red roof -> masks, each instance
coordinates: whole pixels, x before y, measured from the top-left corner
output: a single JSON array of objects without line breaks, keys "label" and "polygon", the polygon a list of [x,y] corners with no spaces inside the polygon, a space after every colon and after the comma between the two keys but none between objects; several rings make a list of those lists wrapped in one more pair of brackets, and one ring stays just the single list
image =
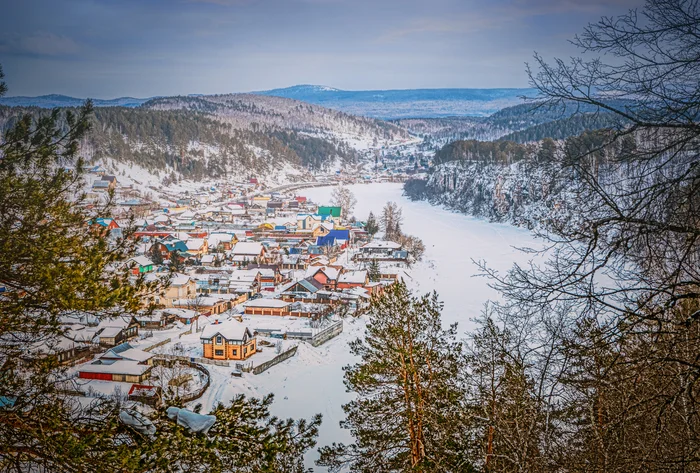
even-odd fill
[{"label": "red roof", "polygon": [[307,200],[307,198],[303,196],[298,196],[294,198],[300,203],[306,202]]},{"label": "red roof", "polygon": [[148,385],[133,384],[129,390],[128,395],[130,396],[134,394],[142,396],[152,396],[156,395],[157,387]]}]

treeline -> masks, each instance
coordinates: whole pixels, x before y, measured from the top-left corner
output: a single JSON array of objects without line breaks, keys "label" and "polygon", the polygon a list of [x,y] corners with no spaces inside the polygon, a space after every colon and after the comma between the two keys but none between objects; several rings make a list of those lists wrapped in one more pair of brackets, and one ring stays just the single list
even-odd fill
[{"label": "treeline", "polygon": [[[314,137],[291,131],[280,130],[271,126],[256,126],[240,129],[207,115],[209,102],[201,101],[206,110],[200,111],[186,109],[174,110],[110,107],[96,108],[91,119],[92,128],[81,144],[83,151],[93,162],[109,158],[119,162],[133,163],[153,172],[177,172],[182,178],[197,179],[221,176],[244,169],[254,172],[264,172],[272,166],[280,165],[285,162],[306,168],[319,169],[336,159],[353,162],[359,157],[351,147],[334,140]],[[49,115],[50,111],[36,108],[25,109],[2,107],[0,111],[0,123],[4,129],[11,127],[22,113],[28,112],[37,117]],[[194,102],[196,98],[183,98]]]},{"label": "treeline", "polygon": [[615,160],[629,155],[638,147],[634,135],[628,135],[610,144],[611,132],[602,130],[584,132],[580,135],[558,142],[548,138],[540,142],[525,145],[507,141],[491,142],[458,142],[445,146],[435,158],[436,165],[426,179],[411,179],[404,184],[404,194],[414,200],[425,200],[444,205],[461,212],[495,221],[505,221],[531,228],[569,219],[575,214],[571,201],[572,193],[579,182],[579,175],[569,167],[579,160],[593,175],[605,177],[611,173],[610,165]]},{"label": "treeline", "polygon": [[561,140],[578,135],[586,131],[611,128],[611,129],[617,129],[626,125],[619,117],[609,113],[587,113],[538,124],[522,130],[512,132],[498,139],[500,140],[524,143],[538,141],[548,138],[557,140]]}]

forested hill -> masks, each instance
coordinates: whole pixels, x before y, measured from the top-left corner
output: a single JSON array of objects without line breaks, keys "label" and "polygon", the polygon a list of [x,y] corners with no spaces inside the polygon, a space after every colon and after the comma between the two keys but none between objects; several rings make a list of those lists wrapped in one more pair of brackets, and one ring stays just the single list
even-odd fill
[{"label": "forested hill", "polygon": [[[358,161],[362,151],[374,146],[390,145],[412,139],[409,133],[396,125],[369,118],[359,117],[288,99],[250,95],[222,95],[214,96],[160,98],[151,100],[138,107],[97,107],[94,112],[93,129],[84,141],[82,151],[93,163],[110,161],[119,165],[136,165],[152,175],[149,179],[168,177],[189,179],[216,178],[222,176],[252,176],[271,177],[298,176],[312,170],[328,169]],[[51,112],[40,108],[0,107],[0,126],[6,127],[16,116],[28,112],[37,116]]]},{"label": "forested hill", "polygon": [[604,175],[607,160],[635,148],[635,139],[630,136],[618,141],[615,146],[602,146],[611,138],[607,130],[586,131],[580,135],[556,142],[548,138],[537,143],[521,144],[510,141],[482,142],[473,140],[455,142],[444,147],[435,157],[435,166],[426,180],[411,180],[405,184],[405,194],[413,199],[428,200],[471,215],[532,227],[557,219],[568,218],[572,213],[568,211],[576,184],[575,176],[562,164],[572,156],[582,156],[592,151],[587,158],[595,169],[595,174]]},{"label": "forested hill", "polygon": [[[576,106],[572,104],[546,108],[542,103],[532,102],[504,108],[487,117],[412,118],[391,121],[429,142],[436,151],[454,141],[467,140],[492,141],[497,140],[513,141],[519,143],[538,141],[545,138],[562,139],[577,135],[585,131],[607,128],[617,128],[626,125],[609,113],[592,106]],[[621,106],[622,103],[610,101],[611,105]]]},{"label": "forested hill", "polygon": [[323,136],[330,136],[360,145],[371,145],[409,139],[410,135],[407,131],[393,124],[375,119],[350,115],[346,113],[290,99],[248,94],[228,94],[220,95],[189,97],[170,97],[154,99],[145,103],[142,107],[157,110],[194,110],[203,112],[211,115],[235,128],[255,129],[262,125],[303,132]]},{"label": "forested hill", "polygon": [[[143,108],[106,107],[94,109],[92,130],[82,144],[82,152],[91,162],[111,161],[144,168],[156,177],[170,176],[198,180],[206,177],[259,175],[266,176],[291,170],[319,169],[336,161],[355,162],[359,156],[356,150],[340,140],[310,136],[296,131],[267,126],[258,126],[253,129],[235,127],[203,112],[184,110],[158,110]],[[28,109],[0,107],[0,127],[5,130],[20,114],[28,112],[38,116],[49,112],[43,109],[33,108]]]}]

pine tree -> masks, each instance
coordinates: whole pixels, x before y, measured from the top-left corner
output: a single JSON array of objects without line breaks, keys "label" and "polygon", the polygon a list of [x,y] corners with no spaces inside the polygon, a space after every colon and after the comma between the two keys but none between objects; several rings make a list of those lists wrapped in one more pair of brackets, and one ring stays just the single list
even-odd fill
[{"label": "pine tree", "polygon": [[441,304],[435,293],[418,298],[412,296],[403,281],[390,286],[382,295],[373,297],[368,310],[369,318],[365,340],[359,339],[350,344],[351,353],[361,358],[360,363],[345,368],[345,383],[348,390],[357,393],[358,398],[343,406],[347,417],[340,425],[351,430],[356,442],[350,445],[338,444],[320,449],[321,456],[318,464],[336,471],[347,466],[352,472],[471,471],[471,465],[466,454],[464,402],[464,389],[459,377],[463,366],[462,344],[456,341],[456,324],[444,331],[440,319]]},{"label": "pine tree", "polygon": [[370,261],[368,268],[368,274],[370,281],[375,282],[380,280],[381,276],[381,271],[379,263],[376,259]]},{"label": "pine tree", "polygon": [[379,226],[373,212],[370,212],[366,222],[365,225],[365,229],[370,236],[373,237],[379,230]]},{"label": "pine tree", "polygon": [[[308,421],[281,420],[269,415],[270,398],[259,400],[236,397],[230,407],[219,406],[214,412],[217,417],[213,435],[194,434],[158,413],[152,418],[157,432],[148,438],[121,423],[118,416],[122,407],[116,400],[80,398],[66,391],[65,372],[51,348],[69,334],[63,329],[61,317],[84,313],[98,318],[135,313],[143,309],[141,295],[158,289],[158,282],[146,284],[142,276],[134,280],[126,263],[135,254],[136,240],[131,238],[133,227],[125,228],[124,238],[113,240],[96,219],[110,217],[111,202],[96,208],[83,205],[83,163],[78,154],[79,145],[88,131],[92,107],[89,101],[78,112],[53,110],[34,120],[29,114],[18,118],[0,145],[0,286],[5,287],[0,304],[0,393],[3,399],[0,414],[0,471],[105,472],[123,471],[136,472],[214,471],[231,472],[264,471],[298,473],[303,471],[303,453],[315,444],[320,415]],[[0,80],[0,92],[5,88]]]}]

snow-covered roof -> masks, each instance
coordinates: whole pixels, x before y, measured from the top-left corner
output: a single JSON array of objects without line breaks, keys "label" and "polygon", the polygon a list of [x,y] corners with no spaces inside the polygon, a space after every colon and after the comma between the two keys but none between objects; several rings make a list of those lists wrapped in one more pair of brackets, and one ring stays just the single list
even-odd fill
[{"label": "snow-covered roof", "polygon": [[146,364],[140,364],[139,362],[130,360],[117,360],[111,363],[97,360],[99,361],[84,364],[80,366],[78,370],[81,372],[94,373],[119,374],[132,375],[142,375],[152,367]]},{"label": "snow-covered roof", "polygon": [[139,266],[149,266],[154,264],[148,257],[144,256],[134,256],[136,257],[132,257],[129,261],[133,261],[134,262]]},{"label": "snow-covered roof", "polygon": [[247,307],[262,308],[283,308],[289,306],[290,302],[286,302],[279,299],[270,299],[260,298],[262,299],[257,299],[246,302],[245,305]]},{"label": "snow-covered roof", "polygon": [[230,320],[219,323],[211,323],[206,326],[201,334],[200,339],[210,339],[214,337],[218,334],[222,336],[227,340],[243,341],[247,334],[248,338],[253,336],[248,327],[242,323],[235,320]]},{"label": "snow-covered roof", "polygon": [[213,263],[215,258],[214,255],[208,254],[203,256],[202,255],[201,262],[204,263]]},{"label": "snow-covered roof", "polygon": [[186,319],[191,319],[197,317],[197,312],[193,310],[178,308],[170,308],[162,310],[164,313],[174,315],[179,318]]},{"label": "snow-covered roof", "polygon": [[193,238],[188,240],[187,239],[186,243],[188,250],[199,250],[204,246],[205,242],[205,240],[201,238]]},{"label": "snow-covered roof", "polygon": [[341,270],[339,268],[335,268],[330,266],[314,266],[308,268],[306,272],[307,277],[315,275],[318,271],[322,270],[326,275],[330,279],[338,279]]},{"label": "snow-covered roof", "polygon": [[239,242],[235,244],[232,252],[234,256],[258,256],[262,253],[263,249],[263,245],[258,242]]},{"label": "snow-covered roof", "polygon": [[374,240],[367,243],[360,248],[375,249],[398,249],[402,246],[397,243],[392,241],[378,240]]},{"label": "snow-covered roof", "polygon": [[349,271],[342,274],[338,280],[339,283],[357,283],[364,284],[367,279],[367,270],[357,270],[355,271]]},{"label": "snow-covered roof", "polygon": [[182,286],[187,284],[192,280],[190,276],[188,275],[183,274],[179,273],[174,273],[171,278],[170,282],[170,286],[173,287]]}]

